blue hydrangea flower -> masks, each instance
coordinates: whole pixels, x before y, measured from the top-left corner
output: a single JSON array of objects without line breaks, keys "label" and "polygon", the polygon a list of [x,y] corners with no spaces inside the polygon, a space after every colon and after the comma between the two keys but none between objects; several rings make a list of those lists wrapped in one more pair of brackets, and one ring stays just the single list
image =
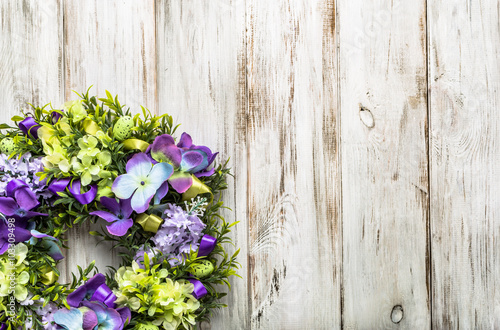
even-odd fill
[{"label": "blue hydrangea flower", "polygon": [[173,166],[167,163],[158,163],[153,166],[149,157],[144,153],[138,153],[131,158],[127,163],[126,168],[127,173],[117,177],[113,183],[112,187],[112,191],[119,199],[127,199],[131,198],[131,203],[132,209],[138,213],[144,213],[148,208],[151,200],[166,180],[169,179],[173,172]]}]

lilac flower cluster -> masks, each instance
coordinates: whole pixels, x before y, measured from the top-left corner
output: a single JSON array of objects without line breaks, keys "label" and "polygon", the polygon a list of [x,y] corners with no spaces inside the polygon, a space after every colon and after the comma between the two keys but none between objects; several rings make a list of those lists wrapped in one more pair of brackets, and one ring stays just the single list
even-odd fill
[{"label": "lilac flower cluster", "polygon": [[9,160],[8,155],[0,154],[0,196],[6,196],[6,189],[7,185],[11,180],[16,179],[23,180],[36,195],[37,199],[43,198],[45,199],[51,197],[52,193],[47,189],[46,180],[40,181],[36,173],[43,172],[44,167],[40,158],[33,158],[29,152],[19,157],[14,157]]},{"label": "lilac flower cluster", "polygon": [[42,316],[42,322],[44,325],[44,329],[47,330],[54,330],[58,329],[58,327],[54,322],[53,324],[54,318],[54,313],[58,311],[59,310],[56,305],[52,302],[49,302],[46,306],[41,305],[36,311],[36,313],[40,316]]},{"label": "lilac flower cluster", "polygon": [[143,261],[144,252],[146,252],[150,258],[158,251],[167,256],[169,262],[172,266],[177,265],[183,260],[183,254],[189,253],[193,250],[197,250],[199,246],[199,241],[203,235],[202,232],[206,225],[200,219],[196,213],[191,213],[186,211],[182,208],[173,204],[167,204],[167,208],[164,213],[164,221],[160,228],[151,240],[155,244],[155,248],[146,250],[141,247],[136,256],[136,260]]}]

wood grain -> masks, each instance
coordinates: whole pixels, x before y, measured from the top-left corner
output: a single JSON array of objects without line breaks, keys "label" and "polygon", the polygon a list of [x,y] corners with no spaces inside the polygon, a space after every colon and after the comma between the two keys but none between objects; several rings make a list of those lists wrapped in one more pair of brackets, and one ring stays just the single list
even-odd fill
[{"label": "wood grain", "polygon": [[432,264],[433,327],[437,329],[500,329],[500,259],[499,222],[500,201],[498,191],[500,172],[498,164],[500,160],[500,118],[498,114],[500,75],[500,42],[498,1],[467,2],[453,0],[449,1],[433,1],[428,3],[429,73],[432,153],[430,157],[431,174]]},{"label": "wood grain", "polygon": [[[203,324],[202,329],[473,329],[500,328],[500,245],[498,184],[500,175],[500,117],[496,115],[500,77],[500,42],[498,1],[304,0],[212,0],[133,0],[77,1],[73,0],[0,1],[0,119],[5,122],[30,104],[52,103],[55,108],[93,84],[93,93],[104,95],[105,87],[138,112],[140,103],[158,114],[169,113],[195,141],[220,152],[219,161],[230,157],[235,177],[222,197],[232,210],[223,213],[227,220],[240,220],[231,236],[240,253],[242,279],[233,279],[226,309],[216,312],[210,324]],[[95,247],[97,240],[87,234],[93,226],[86,224],[69,232],[71,247],[63,264],[61,282],[79,265],[86,265],[95,258],[101,271],[120,262],[106,244]]]},{"label": "wood grain", "polygon": [[72,91],[82,92],[92,85],[94,94],[105,95],[105,89],[119,95],[122,104],[127,104],[135,112],[140,111],[139,105],[143,105],[155,113],[156,109],[156,78],[155,13],[154,0],[123,0],[87,1],[65,0],[64,36],[65,48],[65,90],[67,99],[74,99],[75,95]]},{"label": "wood grain", "polygon": [[[64,37],[65,93],[66,100],[78,98],[72,91],[83,92],[90,86],[95,85],[91,91],[93,95],[105,96],[105,89],[120,96],[121,103],[130,106],[133,113],[140,112],[139,104],[149,108],[152,112],[156,112],[156,71],[155,40],[155,20],[154,1],[123,0],[91,1],[81,1],[69,0],[64,2]],[[76,272],[76,265],[87,265],[93,260],[97,260],[96,264],[101,272],[107,272],[107,265],[117,267],[120,261],[107,242],[96,246],[99,239],[88,234],[89,230],[98,230],[106,224],[100,219],[97,224],[84,223],[68,232],[70,250],[65,260],[67,273]]]},{"label": "wood grain", "polygon": [[346,1],[338,1],[339,33],[339,65],[342,167],[343,282],[343,326],[347,329],[425,329],[430,327],[430,307],[428,274],[429,254],[427,242],[428,206],[426,54],[426,14],[425,1]]},{"label": "wood grain", "polygon": [[[176,136],[185,131],[191,135],[195,144],[203,144],[219,152],[218,163],[230,157],[230,166],[236,175],[234,179],[229,179],[229,188],[222,196],[226,205],[233,210],[222,213],[227,221],[241,221],[234,229],[232,237],[236,247],[241,249],[238,261],[243,265],[239,272],[244,279],[235,278],[231,280],[232,290],[223,302],[231,306],[217,312],[212,321],[212,329],[249,329],[248,304],[247,230],[248,222],[246,201],[247,191],[246,163],[247,159],[246,136],[246,120],[245,41],[244,37],[245,25],[245,10],[244,1],[232,1],[219,0],[208,2],[178,0],[172,1],[162,0],[156,2],[157,20],[158,88],[160,114],[167,113],[173,116],[176,123],[183,123]],[[232,253],[235,248],[228,246],[228,251]]]},{"label": "wood grain", "polygon": [[64,100],[63,79],[62,72],[63,40],[62,27],[63,17],[61,0],[48,0],[43,2],[32,0],[34,1],[0,1],[0,118],[2,122],[10,123],[10,118],[15,114],[19,114],[21,110],[30,110],[28,103],[35,105],[42,105],[52,102],[54,107],[59,107]]},{"label": "wood grain", "polygon": [[339,191],[338,176],[338,137],[336,93],[335,9],[332,1],[284,1],[248,0],[247,5],[247,22],[248,120],[247,124],[248,158],[249,273],[251,305],[251,328],[256,329],[331,329],[340,327],[340,251],[341,243],[338,212]]}]

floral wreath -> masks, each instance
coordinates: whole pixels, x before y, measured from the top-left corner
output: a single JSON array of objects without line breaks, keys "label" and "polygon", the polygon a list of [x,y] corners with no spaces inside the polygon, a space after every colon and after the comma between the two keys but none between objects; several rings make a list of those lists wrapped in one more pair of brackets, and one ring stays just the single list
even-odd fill
[{"label": "floral wreath", "polygon": [[[0,208],[0,330],[15,329],[117,330],[122,329],[194,329],[200,321],[209,321],[213,309],[227,307],[219,301],[226,293],[220,290],[225,286],[230,287],[228,277],[236,275],[238,250],[230,256],[223,246],[232,241],[227,235],[234,223],[227,223],[220,213],[224,207],[219,192],[227,188],[226,177],[231,174],[226,161],[214,166],[217,154],[205,146],[194,145],[189,134],[183,133],[177,141],[173,136],[177,128],[170,115],[155,116],[142,106],[142,115],[134,115],[107,91],[106,98],[90,97],[88,89],[78,100],[65,103],[62,109],[53,109],[51,105],[33,108],[32,113],[12,117],[15,127],[4,124],[0,125]],[[72,274],[72,283],[59,283],[58,263],[62,259],[66,232],[69,228],[85,221],[102,222],[101,230],[89,233],[111,243],[120,250],[121,264],[118,270],[111,267],[106,275],[99,273],[93,262],[84,269],[78,265],[79,275]]]}]

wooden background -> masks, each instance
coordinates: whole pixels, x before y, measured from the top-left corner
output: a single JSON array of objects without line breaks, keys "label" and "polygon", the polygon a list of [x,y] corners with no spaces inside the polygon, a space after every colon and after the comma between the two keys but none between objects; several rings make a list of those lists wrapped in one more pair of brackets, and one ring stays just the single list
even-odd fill
[{"label": "wooden background", "polygon": [[[91,85],[101,96],[107,88],[136,111],[140,103],[158,114],[169,112],[200,143],[221,151],[221,158],[230,157],[236,176],[224,198],[233,211],[225,216],[241,221],[232,237],[239,248],[243,280],[235,278],[226,309],[214,316],[211,329],[491,329],[500,327],[500,246],[499,235],[500,117],[498,113],[500,72],[499,2],[494,0],[206,0],[93,0],[0,0],[0,109],[3,122],[26,107],[26,103],[60,105]],[[71,231],[71,249],[65,260],[67,273],[96,258],[100,267],[119,263],[105,244],[97,247],[86,226]]]}]

